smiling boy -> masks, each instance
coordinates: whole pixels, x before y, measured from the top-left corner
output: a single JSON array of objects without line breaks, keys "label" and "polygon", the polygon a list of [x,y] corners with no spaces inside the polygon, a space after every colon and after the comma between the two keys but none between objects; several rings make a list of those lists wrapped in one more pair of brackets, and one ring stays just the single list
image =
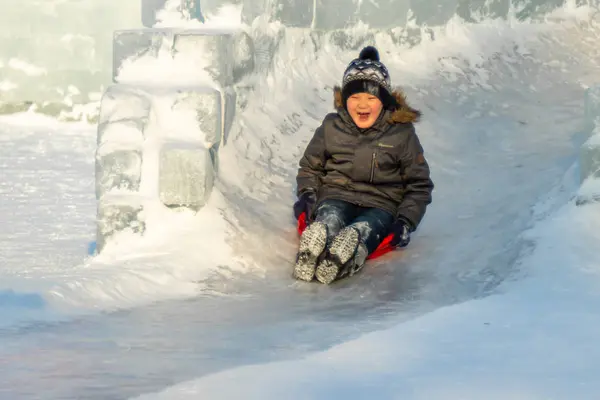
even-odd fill
[{"label": "smiling boy", "polygon": [[428,164],[413,125],[422,114],[408,105],[402,91],[392,91],[388,70],[380,61],[377,49],[367,45],[348,66],[344,74],[341,88],[335,87],[335,105],[338,112],[328,114],[310,141],[301,160],[297,178],[298,201],[293,205],[296,218],[305,213],[309,224],[302,234],[293,274],[296,279],[310,281],[314,279],[326,284],[359,271],[368,257],[388,234],[393,233],[392,246],[405,247],[410,243],[410,234],[418,227],[432,198],[433,185]]}]

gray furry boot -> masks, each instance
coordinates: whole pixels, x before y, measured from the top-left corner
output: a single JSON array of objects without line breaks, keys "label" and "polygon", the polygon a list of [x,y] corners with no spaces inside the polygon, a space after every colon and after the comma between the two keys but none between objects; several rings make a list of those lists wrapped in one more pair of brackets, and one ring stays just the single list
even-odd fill
[{"label": "gray furry boot", "polygon": [[314,277],[317,264],[319,258],[325,249],[327,244],[327,226],[320,222],[314,222],[306,228],[300,238],[300,242],[293,273],[294,278],[310,282]]},{"label": "gray furry boot", "polygon": [[348,275],[352,275],[361,268],[366,259],[367,253],[365,246],[360,241],[360,235],[357,229],[350,227],[346,227],[334,238],[325,258],[318,266],[315,273],[318,281],[324,284],[329,284],[338,279]]}]

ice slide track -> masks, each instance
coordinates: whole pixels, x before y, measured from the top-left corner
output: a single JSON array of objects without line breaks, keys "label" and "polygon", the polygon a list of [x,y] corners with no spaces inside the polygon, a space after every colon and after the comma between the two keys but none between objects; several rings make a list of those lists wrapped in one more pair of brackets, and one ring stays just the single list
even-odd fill
[{"label": "ice slide track", "polygon": [[[423,226],[407,251],[376,263],[348,281],[330,287],[292,283],[286,266],[274,271],[268,280],[247,275],[234,279],[217,279],[211,284],[214,290],[231,296],[206,295],[183,301],[167,301],[147,306],[14,333],[9,339],[18,344],[33,340],[45,349],[52,349],[57,360],[68,357],[68,368],[63,370],[36,362],[36,357],[21,357],[11,368],[28,371],[27,386],[17,388],[22,393],[31,387],[51,398],[84,393],[86,398],[123,398],[161,389],[168,385],[239,365],[305,356],[307,352],[320,350],[363,333],[401,322],[440,307],[486,295],[519,267],[514,262],[529,244],[518,237],[531,221],[531,207],[562,180],[566,170],[575,162],[583,137],[578,133],[583,90],[571,72],[585,69],[586,60],[574,61],[564,47],[541,43],[529,55],[503,54],[480,67],[490,75],[486,86],[472,81],[468,74],[454,82],[441,72],[425,82],[408,87],[409,96],[424,109],[427,117],[420,130],[437,185],[433,203]],[[554,59],[573,64],[570,70],[544,62]]]}]

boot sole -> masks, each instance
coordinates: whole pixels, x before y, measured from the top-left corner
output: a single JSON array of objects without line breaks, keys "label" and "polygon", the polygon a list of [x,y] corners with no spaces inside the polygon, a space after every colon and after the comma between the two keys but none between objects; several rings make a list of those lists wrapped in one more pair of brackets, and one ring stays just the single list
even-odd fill
[{"label": "boot sole", "polygon": [[317,268],[315,274],[318,281],[324,284],[330,284],[336,279],[342,267],[353,257],[359,242],[359,234],[357,230],[352,228],[344,228],[334,239],[329,251],[329,257],[321,262]]},{"label": "boot sole", "polygon": [[309,282],[313,280],[315,274],[316,266],[319,257],[325,249],[327,242],[327,230],[325,225],[319,222],[315,222],[307,227],[301,237],[297,259],[292,276],[296,279],[303,280]]}]

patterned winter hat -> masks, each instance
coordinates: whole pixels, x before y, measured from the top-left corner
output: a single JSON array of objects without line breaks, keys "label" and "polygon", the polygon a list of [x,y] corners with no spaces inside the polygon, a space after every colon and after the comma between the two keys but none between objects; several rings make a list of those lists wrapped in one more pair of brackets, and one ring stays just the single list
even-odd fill
[{"label": "patterned winter hat", "polygon": [[344,73],[342,84],[342,98],[343,106],[346,107],[347,99],[354,94],[364,92],[377,96],[383,104],[384,108],[388,108],[396,103],[392,95],[391,81],[388,70],[380,60],[378,50],[372,46],[367,46],[361,50],[359,57],[350,62]]}]

